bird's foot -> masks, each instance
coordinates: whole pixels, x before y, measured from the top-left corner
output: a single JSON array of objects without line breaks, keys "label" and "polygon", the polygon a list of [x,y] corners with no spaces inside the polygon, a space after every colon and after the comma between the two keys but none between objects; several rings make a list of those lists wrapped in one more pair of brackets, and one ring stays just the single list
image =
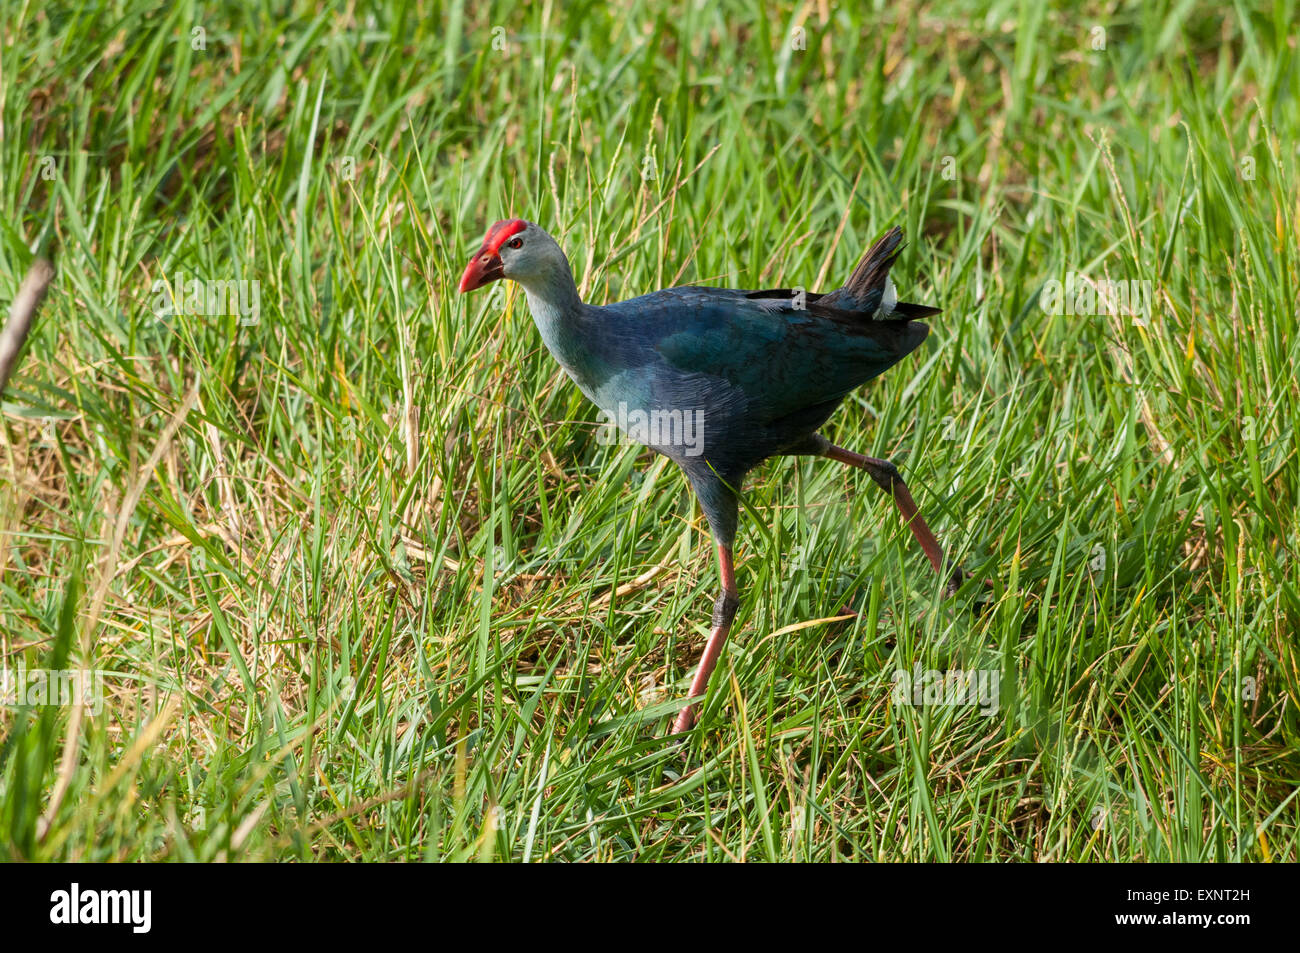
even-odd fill
[{"label": "bird's foot", "polygon": [[[949,576],[945,588],[945,596],[953,596],[967,580],[977,578],[975,574],[967,570],[959,564],[945,561],[945,570]],[[985,577],[982,581],[983,586],[987,588],[994,588],[994,581]]]},{"label": "bird's foot", "polygon": [[[958,565],[952,565],[948,572],[948,580],[944,588],[944,598],[949,599],[955,596],[966,581],[978,578],[975,574]],[[970,610],[972,614],[978,616],[993,603],[989,598],[979,598],[977,593],[995,588],[995,584],[993,580],[984,577],[981,581],[984,590],[976,589],[973,594],[975,598],[971,599]]]}]

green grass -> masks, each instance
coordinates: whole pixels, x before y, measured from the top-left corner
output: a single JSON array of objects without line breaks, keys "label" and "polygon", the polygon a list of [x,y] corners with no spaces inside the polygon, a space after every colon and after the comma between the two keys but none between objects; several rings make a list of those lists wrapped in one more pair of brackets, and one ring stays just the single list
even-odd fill
[{"label": "green grass", "polygon": [[[1297,496],[1300,73],[1294,0],[1224,6],[1174,0],[1130,4],[876,3],[859,15],[792,3],[391,5],[368,20],[313,4],[159,5],[124,0],[101,12],[9,2],[0,27],[0,300],[11,297],[34,254],[53,254],[59,271],[0,415],[0,649],[8,666],[105,670],[105,707],[0,707],[0,830],[11,859],[968,860],[1297,860],[1300,853]],[[454,284],[488,222],[514,213],[544,224],[568,250],[588,301],[607,302],[676,283],[832,288],[891,223],[910,237],[895,272],[905,298],[944,307],[924,348],[848,400],[826,430],[837,443],[897,461],[939,537],[980,577],[950,602],[888,503],[864,475],[824,461],[773,461],[751,476],[736,557],[742,604],[698,731],[684,743],[665,737],[702,645],[717,583],[705,524],[678,470],[646,452],[596,441],[596,414],[543,348],[517,289],[459,297]],[[1149,319],[1045,314],[1039,292],[1069,272],[1152,282],[1157,304]],[[153,313],[153,281],[176,276],[260,281],[261,319]],[[894,676],[913,667],[998,672],[998,711],[893,703]],[[831,616],[849,598],[861,613],[853,623],[798,625]]]}]

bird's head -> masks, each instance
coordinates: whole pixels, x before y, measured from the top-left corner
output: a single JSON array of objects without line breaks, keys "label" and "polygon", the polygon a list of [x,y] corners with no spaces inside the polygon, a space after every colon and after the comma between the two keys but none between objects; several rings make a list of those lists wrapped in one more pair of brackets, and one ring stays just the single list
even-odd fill
[{"label": "bird's head", "polygon": [[520,219],[509,219],[494,223],[488,230],[481,247],[467,265],[459,285],[461,294],[481,287],[499,279],[505,278],[528,284],[533,281],[545,281],[561,267],[567,272],[567,261],[557,243],[536,224]]}]

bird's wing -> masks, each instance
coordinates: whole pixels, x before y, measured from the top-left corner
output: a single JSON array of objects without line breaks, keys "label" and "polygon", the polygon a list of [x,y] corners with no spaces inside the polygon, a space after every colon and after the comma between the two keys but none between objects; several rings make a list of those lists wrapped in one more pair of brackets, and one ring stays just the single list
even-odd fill
[{"label": "bird's wing", "polygon": [[694,378],[698,374],[721,400],[741,402],[764,419],[772,420],[843,397],[859,385],[881,373],[919,345],[927,329],[911,322],[846,320],[821,314],[814,296],[812,302],[769,296],[750,297],[748,292],[708,288],[677,288],[634,299],[636,313],[653,324],[657,337],[653,346],[671,375]]}]

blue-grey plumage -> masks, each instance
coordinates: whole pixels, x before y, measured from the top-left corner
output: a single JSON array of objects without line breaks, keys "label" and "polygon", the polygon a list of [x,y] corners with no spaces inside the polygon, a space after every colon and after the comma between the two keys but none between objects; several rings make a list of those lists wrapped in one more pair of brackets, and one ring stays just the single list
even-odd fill
[{"label": "blue-grey plumage", "polygon": [[694,416],[702,422],[702,452],[694,454],[678,440],[642,440],[683,467],[700,496],[717,541],[730,545],[735,537],[737,502],[734,495],[746,473],[771,456],[812,451],[819,445],[810,439],[849,393],[902,359],[924,341],[929,327],[910,320],[865,320],[856,315],[807,308],[807,300],[718,288],[685,287],[665,290],[607,306],[585,306],[580,314],[569,316],[564,333],[544,328],[546,342],[585,394],[615,420],[623,408]]},{"label": "blue-grey plumage", "polygon": [[[681,465],[697,494],[717,544],[724,585],[715,614],[715,628],[691,694],[700,695],[728,630],[736,601],[730,560],[738,513],[737,493],[746,474],[765,459],[780,455],[819,454],[865,469],[892,495],[937,571],[942,568],[942,553],[893,465],[834,447],[817,432],[848,393],[898,362],[922,343],[929,328],[916,319],[939,313],[938,309],[898,302],[889,273],[902,245],[902,229],[894,228],[869,249],[844,286],[824,295],[784,289],[751,291],[691,286],[672,288],[604,306],[582,303],[567,259],[555,240],[537,225],[515,218],[494,224],[460,280],[462,293],[502,277],[522,284],[545,345],[587,397],[613,421],[651,422],[630,435]],[[690,726],[689,706],[677,723]]]}]

